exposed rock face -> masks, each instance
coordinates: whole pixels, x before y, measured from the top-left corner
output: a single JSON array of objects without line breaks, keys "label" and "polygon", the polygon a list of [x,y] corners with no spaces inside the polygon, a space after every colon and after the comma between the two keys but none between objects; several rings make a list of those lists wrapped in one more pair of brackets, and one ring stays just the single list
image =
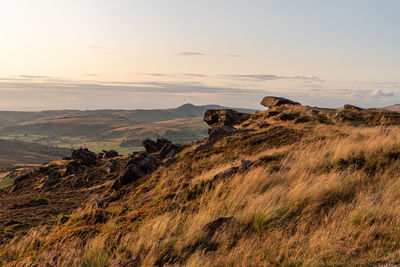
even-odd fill
[{"label": "exposed rock face", "polygon": [[213,128],[209,130],[209,136],[205,144],[200,145],[196,150],[197,151],[205,149],[210,147],[214,144],[221,139],[225,137],[231,136],[237,133],[238,131],[237,129],[231,126],[222,126],[214,128]]},{"label": "exposed rock face", "polygon": [[155,170],[158,167],[160,160],[158,156],[144,152],[143,153],[139,153],[127,163],[120,173],[119,177],[117,178],[112,186],[113,189],[118,189],[127,184],[131,183]]},{"label": "exposed rock face", "polygon": [[335,118],[339,121],[345,122],[349,122],[355,125],[367,125],[371,126],[382,125],[387,125],[400,124],[400,113],[393,112],[385,110],[373,109],[364,109],[351,105],[345,105],[342,110],[339,110],[336,114]]},{"label": "exposed rock face", "polygon": [[97,157],[95,153],[91,151],[90,151],[86,148],[79,148],[81,149],[72,150],[71,158],[75,160],[79,160],[83,165],[88,166],[95,165],[97,161]]},{"label": "exposed rock face", "polygon": [[155,141],[148,139],[144,140],[142,143],[143,147],[144,146],[147,153],[155,153],[159,152],[161,158],[169,158],[174,156],[177,151],[179,147],[178,145],[172,144],[172,142],[167,139],[163,138],[159,139]]},{"label": "exposed rock face", "polygon": [[300,103],[292,101],[288,99],[280,97],[266,96],[266,98],[265,96],[261,102],[261,105],[270,108],[286,104],[293,105],[300,105]]},{"label": "exposed rock face", "polygon": [[221,110],[214,109],[210,109],[205,112],[204,119],[204,121],[208,124],[213,127],[224,126],[232,126],[242,121],[250,116],[249,114],[239,113],[234,110],[230,109],[219,109]]}]

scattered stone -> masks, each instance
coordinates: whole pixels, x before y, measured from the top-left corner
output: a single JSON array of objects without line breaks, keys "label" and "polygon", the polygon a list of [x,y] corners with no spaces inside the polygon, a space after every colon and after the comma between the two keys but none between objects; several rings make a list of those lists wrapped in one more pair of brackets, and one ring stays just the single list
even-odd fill
[{"label": "scattered stone", "polygon": [[119,156],[118,152],[114,150],[110,150],[108,151],[103,150],[102,157],[103,159],[107,159]]},{"label": "scattered stone", "polygon": [[280,97],[267,96],[266,98],[265,96],[261,102],[261,105],[270,108],[286,104],[293,105],[300,105],[300,103],[292,101],[288,99]]},{"label": "scattered stone", "polygon": [[230,224],[234,219],[234,217],[221,217],[216,220],[209,223],[204,226],[203,229],[206,233],[209,238],[210,238],[220,229],[224,226]]},{"label": "scattered stone", "polygon": [[281,113],[278,117],[280,120],[285,121],[293,120],[299,117],[299,114],[293,113]]},{"label": "scattered stone", "polygon": [[96,200],[96,203],[99,208],[107,207],[109,204],[110,203],[114,201],[115,199],[115,198],[111,196],[106,196],[108,197],[105,197],[99,200]]},{"label": "scattered stone", "polygon": [[125,185],[131,183],[155,170],[158,167],[160,159],[155,155],[143,152],[136,155],[135,158],[131,159],[122,170],[118,178],[117,178],[112,186],[113,189],[118,189]]},{"label": "scattered stone", "polygon": [[309,122],[311,120],[310,117],[306,116],[301,116],[297,118],[294,122],[296,124]]}]

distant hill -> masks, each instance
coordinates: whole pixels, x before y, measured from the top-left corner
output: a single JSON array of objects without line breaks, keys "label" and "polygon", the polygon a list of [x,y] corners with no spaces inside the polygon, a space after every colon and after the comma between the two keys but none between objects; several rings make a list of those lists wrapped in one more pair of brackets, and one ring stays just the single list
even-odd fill
[{"label": "distant hill", "polygon": [[[170,109],[140,110],[67,110],[32,112],[10,112],[4,111],[0,112],[0,139],[39,143],[44,145],[48,145],[68,148],[84,146],[96,151],[114,149],[126,155],[136,149],[142,149],[140,143],[147,138],[154,138],[165,137],[176,143],[188,143],[192,141],[199,140],[207,136],[208,126],[203,121],[203,115],[207,109],[221,109],[226,107],[215,105],[196,106],[191,104],[186,104],[179,107]],[[239,112],[250,113],[255,110],[232,108]]]},{"label": "distant hill", "polygon": [[399,112],[400,114],[400,104],[394,104],[396,105],[392,105],[387,107],[382,108],[382,109],[391,110],[389,111]]},{"label": "distant hill", "polygon": [[57,160],[58,159],[69,154],[70,153],[69,149],[53,147],[34,143],[17,141],[7,140],[0,140],[0,167],[15,164],[40,164],[47,161]]}]

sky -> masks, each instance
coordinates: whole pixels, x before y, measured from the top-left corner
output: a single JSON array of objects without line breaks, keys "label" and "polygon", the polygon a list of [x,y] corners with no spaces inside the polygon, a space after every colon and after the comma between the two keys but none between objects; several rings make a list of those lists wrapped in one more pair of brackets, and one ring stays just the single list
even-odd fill
[{"label": "sky", "polygon": [[336,107],[349,103],[365,107],[379,107],[400,103],[400,1],[390,0],[194,0],[0,0],[0,110],[92,109],[111,108],[126,109],[175,107],[188,102],[195,104],[218,104],[262,109],[259,103],[265,95],[283,96],[311,106]]}]

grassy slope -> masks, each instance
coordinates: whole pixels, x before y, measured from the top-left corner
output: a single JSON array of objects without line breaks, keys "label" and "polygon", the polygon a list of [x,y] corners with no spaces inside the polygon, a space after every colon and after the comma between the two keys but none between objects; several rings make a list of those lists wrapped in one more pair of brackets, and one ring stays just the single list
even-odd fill
[{"label": "grassy slope", "polygon": [[69,154],[69,150],[67,149],[59,148],[32,143],[8,140],[0,140],[0,166],[10,165],[19,163],[24,164],[39,164],[44,162],[49,161],[55,160]]},{"label": "grassy slope", "polygon": [[[87,195],[79,194],[84,205],[67,201],[66,207],[41,223],[52,227],[25,228],[26,235],[0,248],[0,262],[6,266],[40,264],[52,264],[76,266],[155,266],[171,265],[202,266],[296,266],[300,265],[311,266],[377,265],[392,266],[400,262],[400,211],[396,208],[400,203],[400,126],[356,127],[344,123],[330,124],[308,123],[299,125],[274,121],[261,113],[253,118],[242,133],[222,140],[209,149],[195,152],[195,145],[186,146],[174,159],[168,161],[156,172],[117,192],[108,189],[111,180],[118,175],[118,171],[99,179],[100,169],[94,168],[87,174],[93,178],[85,191]],[[212,181],[214,175],[232,166],[238,166],[243,158],[257,162],[250,170],[219,181]],[[60,189],[69,188],[60,186],[50,195],[46,192],[28,190],[17,197],[27,199],[45,197],[50,199],[49,209],[53,209],[56,203],[63,208]],[[218,218],[234,216],[233,222],[218,229],[215,234],[209,235],[204,229],[206,224]],[[94,200],[112,193],[120,199],[106,208],[96,208]],[[29,224],[21,213],[15,214],[3,208],[2,212],[11,220],[16,215],[21,222]],[[265,120],[274,125],[266,128],[257,128]],[[66,198],[70,200],[75,192],[68,190]],[[46,215],[46,207],[37,207],[38,211]],[[62,213],[70,219],[66,222],[60,220]],[[2,201],[9,205],[12,198],[5,197]],[[118,161],[122,166],[125,159],[121,157]],[[69,214],[73,206],[80,207]],[[17,234],[19,230],[7,229]]]}]

